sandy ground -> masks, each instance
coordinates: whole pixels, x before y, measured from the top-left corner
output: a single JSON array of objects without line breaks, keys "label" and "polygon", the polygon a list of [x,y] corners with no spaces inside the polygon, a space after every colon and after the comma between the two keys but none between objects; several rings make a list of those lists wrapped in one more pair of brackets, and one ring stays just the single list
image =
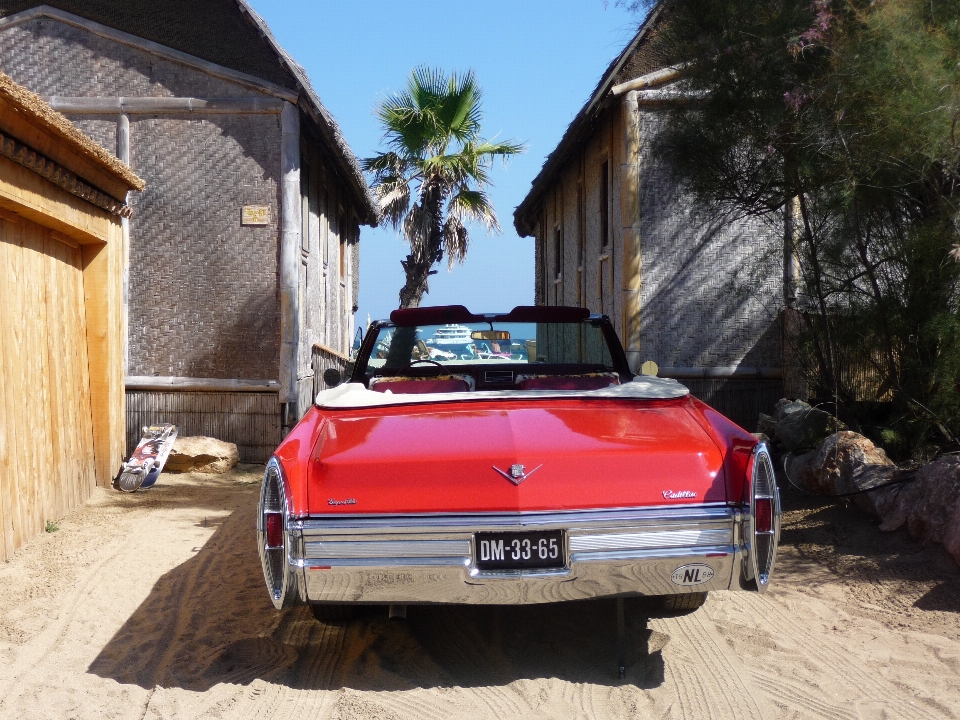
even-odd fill
[{"label": "sandy ground", "polygon": [[407,621],[388,620],[382,612],[346,625],[321,625],[306,608],[275,613],[264,589],[254,543],[254,514],[260,467],[219,476],[164,475],[156,488],[133,496],[100,489],[86,506],[59,522],[59,531],[38,537],[0,570],[0,718],[416,718],[420,720],[491,718],[832,718],[960,718],[960,571],[940,548],[920,546],[902,534],[883,535],[857,510],[817,505],[788,494],[778,577],[768,594],[714,593],[697,613],[681,618],[650,621],[631,615],[627,679],[616,679],[614,603],[608,601],[519,608],[411,608]]}]

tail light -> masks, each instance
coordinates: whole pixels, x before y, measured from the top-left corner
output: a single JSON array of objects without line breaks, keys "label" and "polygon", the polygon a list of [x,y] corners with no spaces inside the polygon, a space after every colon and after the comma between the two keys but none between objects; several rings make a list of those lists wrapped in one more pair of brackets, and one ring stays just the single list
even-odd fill
[{"label": "tail light", "polygon": [[283,548],[283,515],[279,513],[265,512],[264,516],[266,532],[266,548],[269,549]]},{"label": "tail light", "polygon": [[766,444],[760,442],[754,450],[747,468],[749,519],[744,523],[745,531],[744,541],[747,555],[743,573],[746,579],[755,583],[756,589],[762,591],[768,586],[773,569],[779,537],[781,510],[772,461]]},{"label": "tail light", "polygon": [[288,535],[286,525],[287,511],[286,488],[282,467],[276,458],[271,458],[265,471],[261,493],[257,523],[257,531],[259,551],[265,581],[273,603],[278,609],[294,603],[298,597],[298,584],[296,575],[290,569],[288,554]]}]

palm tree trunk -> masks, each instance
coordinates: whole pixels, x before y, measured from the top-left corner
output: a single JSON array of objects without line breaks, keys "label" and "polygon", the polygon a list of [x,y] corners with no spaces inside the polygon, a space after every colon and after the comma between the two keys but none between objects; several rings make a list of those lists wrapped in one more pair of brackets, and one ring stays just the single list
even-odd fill
[{"label": "palm tree trunk", "polygon": [[411,240],[411,251],[406,260],[401,262],[406,275],[406,282],[399,294],[400,308],[419,307],[423,297],[429,290],[428,277],[436,271],[430,271],[434,264],[442,260],[444,246],[443,242],[442,209],[445,193],[442,180],[438,178],[426,182],[427,186],[423,194],[422,202],[424,210],[430,217],[430,225],[424,248],[415,247]]}]

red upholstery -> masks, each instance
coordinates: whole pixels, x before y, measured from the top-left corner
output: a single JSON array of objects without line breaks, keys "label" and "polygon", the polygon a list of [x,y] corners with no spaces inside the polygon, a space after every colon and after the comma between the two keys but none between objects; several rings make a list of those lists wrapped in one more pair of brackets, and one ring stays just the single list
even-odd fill
[{"label": "red upholstery", "polygon": [[598,375],[594,376],[544,376],[528,378],[521,381],[518,387],[522,390],[595,390],[619,384],[618,378],[607,375]]},{"label": "red upholstery", "polygon": [[401,380],[391,380],[385,378],[371,384],[370,389],[379,392],[386,392],[410,394],[433,393],[464,392],[469,391],[470,387],[466,381],[457,378],[443,379]]}]

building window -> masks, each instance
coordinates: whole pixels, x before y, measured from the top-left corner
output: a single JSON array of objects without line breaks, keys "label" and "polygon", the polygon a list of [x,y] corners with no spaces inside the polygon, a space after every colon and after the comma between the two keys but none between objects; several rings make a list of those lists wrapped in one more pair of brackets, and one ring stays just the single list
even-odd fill
[{"label": "building window", "polygon": [[346,252],[347,230],[346,215],[345,211],[341,208],[338,219],[339,241],[339,251],[338,264],[339,278],[341,282],[345,281],[346,275]]},{"label": "building window", "polygon": [[301,223],[301,248],[304,253],[309,253],[311,248],[310,243],[310,175],[310,166],[305,157],[301,157],[300,177],[301,191],[301,210],[302,214]]},{"label": "building window", "polygon": [[604,161],[601,166],[600,183],[600,234],[601,248],[606,248],[610,242],[609,203],[609,161]]},{"label": "building window", "polygon": [[563,259],[562,236],[562,232],[559,225],[555,227],[554,238],[554,270],[555,280],[562,280]]},{"label": "building window", "polygon": [[578,180],[577,191],[577,263],[576,296],[577,306],[584,307],[583,275],[585,260],[585,244],[586,226],[584,193],[582,180]]}]

